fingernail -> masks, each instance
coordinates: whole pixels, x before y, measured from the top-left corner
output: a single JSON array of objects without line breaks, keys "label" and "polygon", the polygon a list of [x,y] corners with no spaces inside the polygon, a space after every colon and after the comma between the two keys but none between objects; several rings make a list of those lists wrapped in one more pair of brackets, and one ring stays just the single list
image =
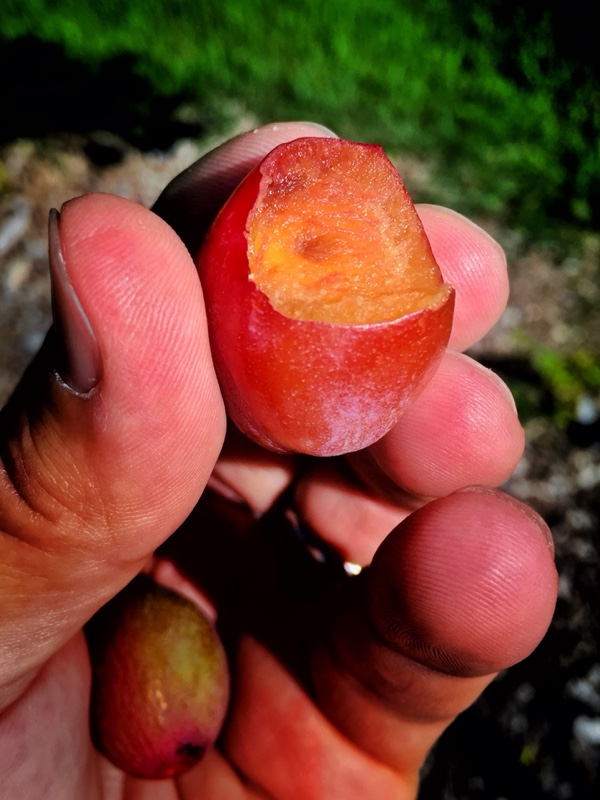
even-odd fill
[{"label": "fingernail", "polygon": [[62,382],[77,394],[87,394],[99,383],[102,370],[100,351],[98,343],[89,321],[69,280],[61,242],[60,225],[60,213],[55,209],[51,209],[49,216],[49,258],[53,323],[53,329],[57,344],[55,368]]},{"label": "fingernail", "polygon": [[323,136],[334,138],[339,138],[337,133],[322,124],[307,120],[300,123],[301,124],[309,125],[317,130],[323,134]]}]

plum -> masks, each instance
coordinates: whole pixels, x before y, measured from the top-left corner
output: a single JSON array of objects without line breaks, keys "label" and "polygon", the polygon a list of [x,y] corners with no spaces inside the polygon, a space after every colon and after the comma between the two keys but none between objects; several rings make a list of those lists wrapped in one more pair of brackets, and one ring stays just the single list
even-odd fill
[{"label": "plum", "polygon": [[142,577],[135,580],[97,614],[86,628],[93,673],[90,718],[92,735],[95,745],[110,761],[130,775],[146,778],[165,778],[177,775],[195,765],[216,739],[223,723],[229,697],[229,672],[224,650],[213,625],[192,601],[171,590],[157,585],[148,578]]},{"label": "plum", "polygon": [[270,450],[328,456],[359,450],[379,439],[390,429],[432,373],[447,344],[452,324],[455,291],[443,281],[418,215],[396,169],[379,146],[320,137],[299,139],[278,146],[247,176],[220,211],[195,259],[205,296],[211,348],[228,414],[244,434]]}]

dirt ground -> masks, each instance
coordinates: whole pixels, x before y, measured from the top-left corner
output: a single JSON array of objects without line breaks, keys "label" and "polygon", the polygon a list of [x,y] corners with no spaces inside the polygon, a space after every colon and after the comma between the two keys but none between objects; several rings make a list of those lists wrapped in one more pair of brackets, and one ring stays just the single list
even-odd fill
[{"label": "dirt ground", "polygon": [[[560,576],[560,596],[554,622],[541,646],[530,658],[497,679],[484,696],[453,725],[438,745],[426,769],[421,800],[481,800],[556,798],[560,800],[595,800],[600,796],[600,551],[600,445],[598,397],[585,397],[580,419],[563,429],[546,416],[532,414],[526,424],[527,444],[523,459],[505,489],[536,507],[550,524],[555,538]],[[110,191],[150,206],[166,183],[216,142],[179,141],[169,152],[141,154],[107,133],[85,140],[72,137],[50,141],[13,143],[0,152],[0,398],[4,403],[22,371],[40,345],[51,321],[46,239],[48,209],[87,191]],[[535,343],[569,354],[582,346],[600,355],[600,234],[586,233],[572,250],[530,242],[524,234],[502,228],[487,220],[478,220],[506,247],[513,289],[507,310],[497,326],[472,353],[509,379],[528,366],[523,353]],[[408,161],[400,166],[409,187],[420,180],[419,164]]]}]

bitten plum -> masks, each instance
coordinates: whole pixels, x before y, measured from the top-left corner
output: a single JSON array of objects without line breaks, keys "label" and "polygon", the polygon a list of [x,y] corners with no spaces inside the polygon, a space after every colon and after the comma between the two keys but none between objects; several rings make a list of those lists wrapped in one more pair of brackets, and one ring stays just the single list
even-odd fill
[{"label": "bitten plum", "polygon": [[205,295],[210,339],[214,361],[228,413],[243,433],[273,451],[328,456],[359,450],[382,437],[395,423],[432,372],[446,346],[451,329],[455,291],[444,282],[419,219],[401,179],[381,147],[332,138],[303,138],[278,146],[246,178],[221,210],[195,260]]},{"label": "bitten plum", "polygon": [[225,653],[214,627],[191,601],[143,577],[135,580],[101,610],[88,625],[86,630],[92,665],[91,732],[97,748],[115,764],[129,774],[144,778],[167,778],[185,771],[197,763],[218,736],[226,711],[229,693],[229,674]]}]

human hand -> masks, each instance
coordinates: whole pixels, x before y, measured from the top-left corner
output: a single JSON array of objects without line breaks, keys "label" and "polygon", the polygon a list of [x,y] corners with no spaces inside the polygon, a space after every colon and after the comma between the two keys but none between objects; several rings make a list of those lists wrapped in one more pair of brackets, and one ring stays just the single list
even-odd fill
[{"label": "human hand", "polygon": [[[173,229],[193,252],[222,202],[247,171],[277,143],[302,135],[324,135],[317,127],[291,123],[248,133],[208,155],[166,189],[152,212],[116,197],[95,194],[69,202],[61,211],[60,242],[52,235],[55,327],[0,418],[2,520],[0,662],[0,796],[8,798],[240,798],[316,799],[414,798],[420,765],[442,730],[477,697],[496,672],[528,655],[545,632],[555,603],[556,579],[548,530],[534,512],[494,489],[512,472],[524,440],[511,399],[494,376],[460,353],[484,334],[500,315],[507,296],[505,261],[497,245],[464,218],[433,206],[418,209],[443,272],[458,294],[450,349],[435,377],[397,425],[378,445],[345,459],[311,460],[267,454],[232,431],[219,458],[225,430],[225,415],[208,348],[201,291],[190,256]],[[90,741],[88,718],[90,671],[82,625],[143,568],[194,597],[198,583],[217,609],[231,653],[234,678],[232,707],[219,746],[179,780],[149,783],[124,776],[97,754]],[[314,564],[294,538],[284,497],[313,537],[354,565],[373,565],[357,578]],[[208,481],[218,495],[207,491],[194,511],[198,498]]]}]

